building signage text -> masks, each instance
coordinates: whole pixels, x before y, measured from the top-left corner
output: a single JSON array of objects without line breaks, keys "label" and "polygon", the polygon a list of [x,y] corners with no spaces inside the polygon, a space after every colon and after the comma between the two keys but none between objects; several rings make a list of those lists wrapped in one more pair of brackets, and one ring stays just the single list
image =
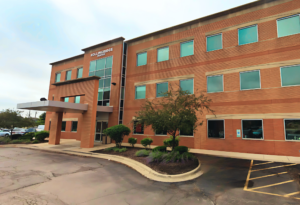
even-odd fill
[{"label": "building signage text", "polygon": [[114,51],[113,50],[113,48],[109,48],[107,49],[106,49],[102,51],[96,52],[91,54],[92,58],[94,56],[100,57],[103,56],[108,52]]}]

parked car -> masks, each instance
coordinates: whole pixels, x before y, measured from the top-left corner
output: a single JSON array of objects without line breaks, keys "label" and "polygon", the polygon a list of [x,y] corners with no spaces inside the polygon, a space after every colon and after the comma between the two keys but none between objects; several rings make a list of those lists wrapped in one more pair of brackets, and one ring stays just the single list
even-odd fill
[{"label": "parked car", "polygon": [[13,128],[12,135],[16,134],[19,134],[23,135],[25,133],[25,129],[21,128],[15,128],[14,130]]},{"label": "parked car", "polygon": [[37,132],[36,129],[37,128],[32,128],[34,127],[26,129],[24,134],[31,132]]},{"label": "parked car", "polygon": [[6,137],[10,136],[10,132],[9,131],[5,131],[1,130],[0,133],[0,137],[4,137],[2,136]]},{"label": "parked car", "polygon": [[38,127],[36,129],[37,132],[42,131],[44,130],[45,126],[46,125],[38,125]]}]

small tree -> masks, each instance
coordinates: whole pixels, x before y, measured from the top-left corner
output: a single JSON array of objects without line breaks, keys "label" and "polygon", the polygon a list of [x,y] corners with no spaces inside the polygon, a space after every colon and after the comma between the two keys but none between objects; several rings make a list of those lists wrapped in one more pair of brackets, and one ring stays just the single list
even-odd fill
[{"label": "small tree", "polygon": [[150,146],[153,141],[153,139],[148,137],[149,138],[145,138],[141,140],[141,144],[146,148],[147,148],[148,144],[150,149]]},{"label": "small tree", "polygon": [[134,146],[137,142],[137,138],[134,138],[132,137],[128,139],[128,143],[132,145],[133,148]]},{"label": "small tree", "polygon": [[108,128],[103,131],[104,134],[108,135],[111,139],[115,141],[117,147],[121,147],[121,144],[123,140],[124,136],[129,135],[129,133],[132,131],[129,128],[124,125],[120,124],[121,125],[116,125]]},{"label": "small tree", "polygon": [[197,112],[202,115],[204,110],[208,112],[214,112],[210,108],[210,104],[211,100],[209,99],[201,93],[200,95],[191,94],[187,91],[184,91],[180,89],[173,91],[172,86],[170,91],[163,93],[166,97],[161,98],[155,102],[147,99],[141,110],[137,112],[137,116],[135,116],[135,120],[142,124],[146,126],[150,126],[151,124],[153,130],[160,132],[165,131],[170,134],[173,141],[172,143],[172,151],[176,144],[176,136],[179,136],[179,131],[188,132],[193,132],[197,127],[202,125],[204,121],[198,122]]}]

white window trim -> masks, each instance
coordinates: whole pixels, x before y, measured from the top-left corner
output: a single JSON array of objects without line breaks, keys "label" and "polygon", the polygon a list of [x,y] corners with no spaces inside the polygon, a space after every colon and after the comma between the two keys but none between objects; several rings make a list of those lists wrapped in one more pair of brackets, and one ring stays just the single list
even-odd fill
[{"label": "white window trim", "polygon": [[[259,42],[258,26],[258,25],[259,24],[254,24],[252,25],[240,28],[238,28],[238,46],[241,46],[250,44],[254,43]],[[239,30],[245,29],[248,28],[253,27],[256,26],[257,28],[257,41],[255,42],[248,43],[244,44],[240,44],[239,41]]]},{"label": "white window trim", "polygon": [[[212,120],[208,119],[207,122],[207,138],[210,139],[218,139],[225,140],[225,136],[226,138],[225,133],[225,119],[218,119]],[[208,122],[211,121],[223,121],[224,133],[224,138],[218,138],[208,137]]]},{"label": "white window trim", "polygon": [[300,33],[294,34],[292,34],[285,36],[280,37],[278,36],[279,32],[278,21],[286,19],[297,16],[299,16],[300,19],[300,14],[295,14],[293,15],[292,15],[280,18],[276,20],[277,32],[277,38],[281,38],[285,37],[299,34]]},{"label": "white window trim", "polygon": [[[240,91],[252,90],[256,90],[261,89],[261,75],[260,70],[250,70],[252,71],[247,71],[239,72],[239,76],[240,80],[239,78],[240,82]],[[260,87],[259,88],[247,89],[241,89],[241,73],[254,72],[256,71],[260,71],[259,72]]]},{"label": "white window trim", "polygon": [[280,75],[281,83],[281,87],[289,87],[300,86],[300,84],[298,85],[289,85],[283,86],[282,83],[282,68],[286,68],[291,67],[300,66],[300,64],[295,65],[287,66],[280,67]]},{"label": "white window trim", "polygon": [[[162,84],[166,83],[169,84],[168,81],[166,82],[156,83],[156,98],[161,98],[166,96],[157,96],[157,86],[158,84]],[[168,89],[169,91],[169,86]]]},{"label": "white window trim", "polygon": [[[217,33],[219,34],[215,34],[207,36],[206,37],[206,52],[213,52],[214,51],[223,49],[223,33]],[[207,50],[207,46],[208,44],[207,41],[208,43],[207,39],[210,37],[217,36],[217,35],[221,35],[221,38],[222,48],[210,51]]]},{"label": "white window trim", "polygon": [[[191,56],[194,55],[195,50],[194,47],[195,49],[194,44],[194,39],[192,40],[185,41],[180,43],[180,58],[185,57]],[[182,52],[181,54],[182,49],[181,48],[182,44],[188,43],[189,42],[193,42],[193,54],[191,55],[186,56],[182,56]]]},{"label": "white window trim", "polygon": [[161,49],[168,48],[169,50],[169,46],[165,46],[165,47],[158,48],[157,51],[157,62],[162,62],[170,60],[170,49],[169,51],[169,55],[167,60],[162,61],[158,61],[158,51]]},{"label": "white window trim", "polygon": [[137,67],[147,65],[147,60],[148,56],[146,56],[146,64],[142,65],[138,65],[138,55],[146,53],[147,55],[147,51],[141,53],[137,53],[136,56],[136,65]]},{"label": "white window trim", "polygon": [[181,88],[181,84],[180,86],[181,81],[193,80],[193,93],[192,93],[189,95],[195,94],[194,89],[194,78],[188,78],[190,79],[186,79],[180,80],[179,85],[180,89]]},{"label": "white window trim", "polygon": [[[219,93],[224,92],[224,75],[223,74],[219,75],[207,76],[207,84],[206,89],[207,93]],[[223,83],[222,88],[223,90],[222,91],[214,92],[208,92],[208,78],[211,77],[216,77],[217,76],[222,76],[222,85]]]},{"label": "white window trim", "polygon": [[[140,86],[135,86],[135,100],[139,100],[146,99],[146,85],[139,85]],[[141,98],[137,99],[136,96],[136,88],[139,87],[143,87],[144,86],[145,88],[145,98]]]},{"label": "white window trim", "polygon": [[295,119],[290,118],[292,119],[287,118],[283,119],[284,129],[284,131],[285,141],[292,142],[300,142],[300,140],[287,140],[286,133],[285,121],[288,120],[299,120],[300,122],[300,118],[293,118]]},{"label": "white window trim", "polygon": [[[264,124],[263,119],[241,119],[241,132],[242,136],[241,136],[243,140],[255,140],[264,141],[264,133],[265,135],[264,128]],[[244,138],[243,135],[243,121],[255,121],[253,120],[258,120],[262,121],[262,125],[263,137],[262,139],[248,138]]]}]

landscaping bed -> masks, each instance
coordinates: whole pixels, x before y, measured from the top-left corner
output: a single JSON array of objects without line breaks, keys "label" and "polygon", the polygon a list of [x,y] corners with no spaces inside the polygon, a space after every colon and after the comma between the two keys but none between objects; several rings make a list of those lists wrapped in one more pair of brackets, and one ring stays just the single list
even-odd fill
[{"label": "landscaping bed", "polygon": [[11,144],[33,144],[47,142],[45,139],[45,138],[49,137],[49,132],[47,131],[42,131],[38,132],[34,132],[36,133],[30,132],[32,133],[27,133],[24,135],[17,134],[8,136],[9,137],[0,137],[0,145]]},{"label": "landscaping bed", "polygon": [[[190,155],[194,156],[194,159],[189,160],[185,160],[178,162],[152,161],[151,162],[151,157],[147,156],[139,156],[141,157],[136,156],[136,152],[142,150],[146,150],[142,148],[138,148],[126,147],[127,151],[120,152],[112,150],[97,150],[92,152],[97,153],[113,155],[116,155],[126,157],[139,162],[162,174],[166,174],[173,175],[182,174],[193,170],[198,167],[199,163],[197,158],[193,155],[189,153],[189,155]],[[169,152],[162,153],[160,153],[165,155],[171,152],[167,151]],[[151,149],[146,151],[151,152]]]}]

